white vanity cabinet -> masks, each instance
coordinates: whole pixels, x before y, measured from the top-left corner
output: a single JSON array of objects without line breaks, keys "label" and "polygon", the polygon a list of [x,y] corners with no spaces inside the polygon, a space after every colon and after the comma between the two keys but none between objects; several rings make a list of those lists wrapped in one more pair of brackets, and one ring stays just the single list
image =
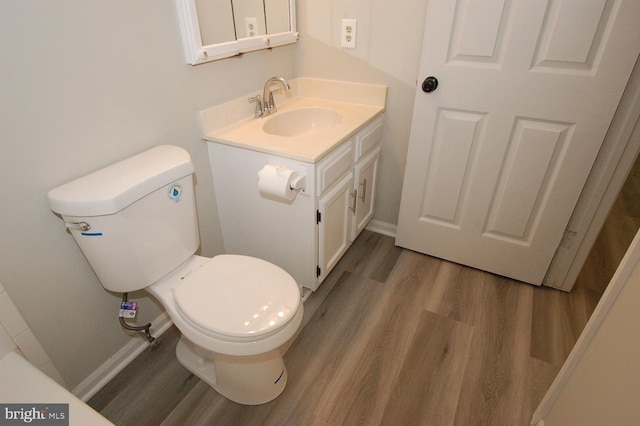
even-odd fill
[{"label": "white vanity cabinet", "polygon": [[[376,181],[380,151],[382,116],[378,116],[350,138],[340,144],[316,163],[311,163],[222,143],[210,141],[208,145],[222,230],[226,252],[259,257],[280,266],[292,275],[299,285],[315,291],[373,216],[375,200]],[[267,164],[278,164],[306,175],[306,189],[298,194],[292,202],[281,201],[265,198],[259,193],[257,173]]]},{"label": "white vanity cabinet", "polygon": [[357,134],[356,137],[346,142],[319,163],[317,169],[319,198],[317,212],[318,236],[318,284],[323,281],[355,239],[373,217],[377,174],[380,152],[379,142],[381,137],[381,117]]}]

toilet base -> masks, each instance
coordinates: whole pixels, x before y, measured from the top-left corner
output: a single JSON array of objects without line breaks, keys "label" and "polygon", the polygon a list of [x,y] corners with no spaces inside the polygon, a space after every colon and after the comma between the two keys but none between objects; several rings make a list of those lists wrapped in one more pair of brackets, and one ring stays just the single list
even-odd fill
[{"label": "toilet base", "polygon": [[254,356],[231,356],[210,352],[194,344],[182,336],[176,347],[176,355],[179,362],[186,368],[226,398],[237,403],[247,405],[259,405],[273,400],[283,392],[287,382],[287,373],[282,356],[278,349],[262,354]]}]

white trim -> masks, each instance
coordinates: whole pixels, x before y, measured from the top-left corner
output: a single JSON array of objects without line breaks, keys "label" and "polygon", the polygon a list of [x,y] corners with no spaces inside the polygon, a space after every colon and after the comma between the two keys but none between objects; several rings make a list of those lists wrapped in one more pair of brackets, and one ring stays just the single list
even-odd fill
[{"label": "white trim", "polygon": [[199,53],[202,49],[202,44],[199,30],[199,26],[195,4],[195,1],[190,1],[176,0],[184,50],[186,62],[190,64],[199,60]]},{"label": "white trim", "polygon": [[[71,391],[76,396],[83,401],[86,402],[99,391],[112,379],[128,365],[141,353],[149,346],[147,340],[141,337],[136,337],[132,339],[109,359]],[[173,323],[166,313],[161,313],[153,322],[154,326],[152,329],[154,337],[158,337],[164,333]]]},{"label": "white trim", "polygon": [[567,228],[576,234],[570,247],[561,247],[557,250],[542,285],[566,291],[570,291],[622,187],[640,149],[640,129],[636,129],[640,116],[640,61],[636,63],[626,89],[584,189],[576,206]]},{"label": "white trim", "polygon": [[395,238],[397,233],[397,225],[389,223],[374,219],[372,219],[366,227],[367,230],[385,235],[391,237]]},{"label": "white trim", "polygon": [[548,416],[558,397],[568,382],[593,340],[619,294],[628,282],[630,277],[640,262],[640,232],[638,232],[599,302],[575,345],[552,384],[534,413],[531,421],[531,425],[538,424]]}]

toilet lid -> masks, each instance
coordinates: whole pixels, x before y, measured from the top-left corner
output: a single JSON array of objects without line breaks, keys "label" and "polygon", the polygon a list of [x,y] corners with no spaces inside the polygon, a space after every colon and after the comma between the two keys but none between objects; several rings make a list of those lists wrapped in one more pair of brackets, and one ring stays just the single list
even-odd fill
[{"label": "toilet lid", "polygon": [[185,282],[176,288],[174,295],[178,309],[182,315],[200,327],[220,335],[241,338],[263,335],[279,328],[287,323],[295,315],[300,303],[300,291],[294,279],[282,269],[266,261],[251,257],[236,255],[219,255],[209,261],[198,270],[185,277]]}]

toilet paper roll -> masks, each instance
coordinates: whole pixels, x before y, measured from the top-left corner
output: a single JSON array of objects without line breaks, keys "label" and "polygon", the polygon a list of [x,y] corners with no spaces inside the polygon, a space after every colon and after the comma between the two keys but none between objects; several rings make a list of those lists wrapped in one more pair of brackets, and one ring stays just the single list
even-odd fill
[{"label": "toilet paper roll", "polygon": [[258,173],[258,184],[259,192],[263,197],[279,201],[283,201],[290,202],[295,199],[298,191],[291,188],[291,182],[298,174],[297,172],[280,165],[266,164]]}]

